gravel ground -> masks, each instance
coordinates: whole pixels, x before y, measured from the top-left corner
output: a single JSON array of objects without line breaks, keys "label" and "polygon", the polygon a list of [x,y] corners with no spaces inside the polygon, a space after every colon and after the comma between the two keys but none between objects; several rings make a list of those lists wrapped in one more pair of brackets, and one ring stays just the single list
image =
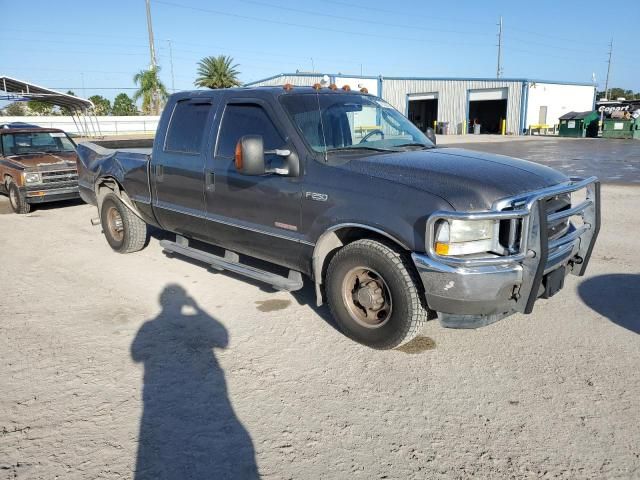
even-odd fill
[{"label": "gravel ground", "polygon": [[177,479],[264,478],[354,478],[640,478],[640,260],[637,254],[639,187],[603,186],[603,228],[587,278],[569,277],[564,291],[550,300],[540,301],[531,316],[516,315],[477,331],[445,330],[432,321],[405,351],[373,351],[353,343],[331,327],[326,308],[315,309],[309,284],[300,294],[273,293],[253,283],[163,255],[155,237],[143,252],[122,256],[111,252],[98,227],[89,225],[95,209],[79,203],[41,207],[28,216],[9,215],[6,197],[0,199],[0,254],[2,268],[0,306],[0,479],[112,479],[135,478]]}]

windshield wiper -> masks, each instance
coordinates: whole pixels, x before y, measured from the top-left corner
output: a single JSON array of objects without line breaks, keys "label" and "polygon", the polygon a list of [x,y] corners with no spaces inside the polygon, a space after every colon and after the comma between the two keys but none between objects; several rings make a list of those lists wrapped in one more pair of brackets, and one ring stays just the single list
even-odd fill
[{"label": "windshield wiper", "polygon": [[346,147],[340,147],[332,148],[325,151],[328,153],[343,151],[368,150],[382,152],[396,152],[399,150],[393,149],[388,149],[376,147],[364,146],[348,146]]},{"label": "windshield wiper", "polygon": [[399,148],[406,147],[421,147],[426,149],[427,148],[434,148],[434,146],[421,143],[406,143],[404,144],[397,145],[395,146]]}]

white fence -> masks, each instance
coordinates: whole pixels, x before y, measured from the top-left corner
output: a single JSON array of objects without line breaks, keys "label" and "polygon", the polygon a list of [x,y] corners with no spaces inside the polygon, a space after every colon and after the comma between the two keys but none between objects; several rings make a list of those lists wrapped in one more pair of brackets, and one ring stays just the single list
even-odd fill
[{"label": "white fence", "polygon": [[[155,134],[160,116],[98,116],[97,119],[99,125],[99,129],[102,135],[145,134]],[[70,116],[1,116],[0,123],[22,122],[36,125],[47,128],[54,128],[61,129],[71,134],[81,134],[81,132],[76,124]]]}]

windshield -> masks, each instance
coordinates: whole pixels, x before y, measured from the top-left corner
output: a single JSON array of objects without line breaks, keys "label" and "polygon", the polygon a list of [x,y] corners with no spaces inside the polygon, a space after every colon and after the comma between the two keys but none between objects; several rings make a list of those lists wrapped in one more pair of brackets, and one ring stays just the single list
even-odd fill
[{"label": "windshield", "polygon": [[36,153],[46,153],[71,152],[75,150],[74,145],[64,132],[20,132],[22,133],[4,134],[1,136],[4,155],[20,155]]},{"label": "windshield", "polygon": [[400,151],[406,148],[430,148],[435,145],[405,117],[383,100],[372,96],[357,94],[338,93],[334,94],[288,94],[281,97],[282,103],[311,148],[315,151],[327,154],[355,150],[388,151]]}]

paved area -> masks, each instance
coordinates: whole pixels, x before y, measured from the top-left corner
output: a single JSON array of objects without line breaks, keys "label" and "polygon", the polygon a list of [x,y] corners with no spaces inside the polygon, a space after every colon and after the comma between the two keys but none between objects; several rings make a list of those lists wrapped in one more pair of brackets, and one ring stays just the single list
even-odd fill
[{"label": "paved area", "polygon": [[582,176],[596,175],[605,183],[631,184],[640,185],[640,140],[594,139],[590,138],[578,139],[536,136],[528,137],[515,137],[477,136],[479,141],[474,141],[474,135],[453,137],[445,136],[438,137],[439,145],[456,147],[511,156],[541,163],[567,173]]},{"label": "paved area", "polygon": [[163,255],[155,237],[144,251],[126,256],[111,252],[98,227],[89,225],[95,209],[80,203],[41,207],[25,217],[8,213],[7,197],[0,197],[0,255],[2,267],[0,309],[0,479],[122,479],[135,478],[182,479],[264,478],[269,479],[344,479],[505,478],[628,479],[640,477],[640,259],[637,255],[639,188],[604,185],[603,228],[587,278],[569,277],[564,290],[552,299],[540,302],[531,316],[516,315],[477,331],[449,331],[430,321],[419,338],[402,351],[373,351],[351,342],[332,327],[326,308],[314,309],[311,286],[296,294],[276,293],[230,275],[210,272],[201,266]]}]

